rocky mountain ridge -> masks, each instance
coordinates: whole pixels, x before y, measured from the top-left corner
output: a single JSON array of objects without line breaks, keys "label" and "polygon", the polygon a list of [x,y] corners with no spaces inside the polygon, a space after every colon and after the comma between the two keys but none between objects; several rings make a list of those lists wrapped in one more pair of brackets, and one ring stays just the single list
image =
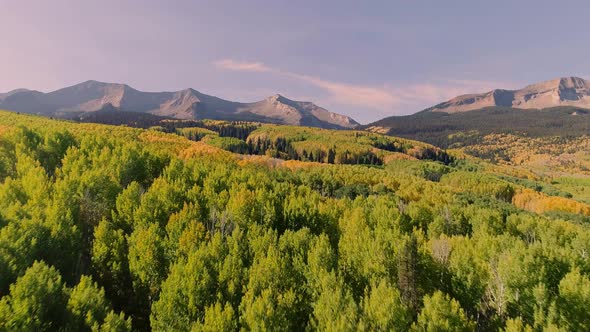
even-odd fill
[{"label": "rocky mountain ridge", "polygon": [[68,117],[104,110],[117,110],[127,112],[139,112],[179,119],[208,119],[238,121],[253,121],[291,125],[299,125],[333,129],[353,128],[359,125],[356,121],[347,116],[331,112],[311,102],[295,101],[280,95],[275,95],[257,102],[245,103],[226,100],[205,94],[191,88],[173,92],[146,92],[137,90],[125,84],[87,81],[82,83],[47,93],[23,89],[14,90],[0,95],[0,109],[51,116]]},{"label": "rocky mountain ridge", "polygon": [[469,94],[459,96],[434,106],[424,111],[452,113],[466,112],[492,106],[509,107],[521,109],[540,109],[561,106],[571,106],[585,108],[590,108],[590,82],[578,77],[564,77],[529,85],[521,89],[515,90],[496,89],[488,92],[477,94]]}]

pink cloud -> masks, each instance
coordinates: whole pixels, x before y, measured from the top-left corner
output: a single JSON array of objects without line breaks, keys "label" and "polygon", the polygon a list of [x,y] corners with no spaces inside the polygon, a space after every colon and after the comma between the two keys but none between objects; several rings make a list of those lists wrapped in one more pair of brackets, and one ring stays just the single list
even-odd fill
[{"label": "pink cloud", "polygon": [[236,71],[264,72],[268,72],[273,71],[272,69],[259,62],[242,62],[229,59],[225,59],[216,61],[212,64],[221,69]]},{"label": "pink cloud", "polygon": [[369,107],[375,109],[381,109],[393,107],[401,101],[398,97],[386,88],[351,84],[326,80],[317,77],[287,72],[282,72],[286,75],[301,80],[318,87],[328,92],[330,96],[331,101],[342,104]]}]

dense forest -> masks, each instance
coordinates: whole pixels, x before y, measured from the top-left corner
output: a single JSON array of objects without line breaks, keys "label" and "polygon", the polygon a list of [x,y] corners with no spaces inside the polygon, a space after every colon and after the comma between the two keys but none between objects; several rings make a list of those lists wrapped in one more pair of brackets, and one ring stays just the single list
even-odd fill
[{"label": "dense forest", "polygon": [[[240,330],[399,331],[583,331],[590,330],[590,207],[570,193],[512,168],[449,153],[426,144],[362,132],[271,126],[251,127],[236,135],[212,127],[196,129],[143,129],[51,120],[0,111],[0,331],[149,331],[236,331]],[[358,158],[365,151],[373,152],[375,160]],[[357,158],[345,159],[346,151]]]}]

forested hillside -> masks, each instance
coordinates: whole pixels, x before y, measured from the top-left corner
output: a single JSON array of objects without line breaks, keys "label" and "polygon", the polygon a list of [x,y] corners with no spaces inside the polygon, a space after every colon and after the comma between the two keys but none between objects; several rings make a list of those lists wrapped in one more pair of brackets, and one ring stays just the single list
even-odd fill
[{"label": "forested hillside", "polygon": [[[540,109],[518,109],[506,107],[490,107],[472,111],[451,114],[425,111],[408,116],[387,118],[370,125],[365,130],[424,141],[445,149],[450,149],[454,153],[483,159],[508,170],[521,172],[527,174],[527,185],[533,189],[543,187],[551,187],[555,190],[560,190],[570,197],[586,203],[590,202],[590,128],[590,115],[587,109],[569,106]],[[528,183],[531,179],[545,183],[540,185]]]},{"label": "forested hillside", "polygon": [[494,164],[413,141],[362,132],[217,122],[202,122],[184,129],[177,126],[143,129],[67,122],[0,111],[0,330],[163,331],[313,330],[326,331],[388,330],[445,331],[519,331],[542,330],[584,331],[590,329],[590,206],[566,189],[537,178],[526,169]]},{"label": "forested hillside", "polygon": [[480,142],[485,135],[492,134],[525,134],[531,137],[572,136],[586,135],[590,129],[590,111],[584,108],[569,106],[554,107],[542,109],[523,109],[495,106],[470,111],[451,114],[439,112],[422,111],[412,115],[387,117],[364,127],[368,130],[427,142],[445,148],[458,144],[463,145],[468,145]]},{"label": "forested hillside", "polygon": [[[329,130],[306,127],[253,124],[246,122],[239,123],[235,122],[205,121],[203,122],[190,122],[200,127],[185,127],[173,129],[154,128],[160,130],[174,132],[191,140],[203,142],[236,153],[252,155],[260,155],[285,160],[293,160],[334,164],[382,165],[397,159],[415,159],[439,161],[445,164],[451,163],[454,158],[442,150],[430,145],[415,141],[360,131],[343,131]],[[174,126],[176,122],[168,122]]]}]

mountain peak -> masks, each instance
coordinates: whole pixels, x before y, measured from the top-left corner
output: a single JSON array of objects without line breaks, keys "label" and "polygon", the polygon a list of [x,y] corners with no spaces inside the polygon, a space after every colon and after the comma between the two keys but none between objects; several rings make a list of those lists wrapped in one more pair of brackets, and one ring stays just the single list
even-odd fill
[{"label": "mountain peak", "polygon": [[186,88],[182,90],[180,90],[180,92],[195,93],[199,93],[198,91],[192,88]]},{"label": "mountain peak", "polygon": [[520,90],[535,90],[537,91],[553,89],[581,88],[587,87],[587,82],[583,79],[579,77],[571,76],[566,77],[562,77],[536,83],[527,86]]},{"label": "mountain peak", "polygon": [[305,101],[295,100],[291,99],[280,94],[275,94],[264,99],[264,101],[274,102],[275,103],[279,103],[294,107],[300,107],[304,105],[308,105],[306,106],[311,107],[321,108],[314,103],[309,101]]},{"label": "mountain peak", "polygon": [[560,79],[560,85],[559,83],[560,88],[588,88],[588,82],[581,78],[572,76],[570,77],[564,77]]},{"label": "mountain peak", "polygon": [[580,81],[585,82],[585,79],[581,78],[582,77],[572,76],[567,76],[565,77],[561,77],[560,80],[563,81],[567,80],[572,81]]},{"label": "mountain peak", "polygon": [[15,94],[15,93],[31,91],[32,90],[21,88],[17,88],[19,89],[14,89],[10,91],[4,93],[0,93],[0,94],[5,95]]},{"label": "mountain peak", "polygon": [[508,90],[496,89],[485,93],[465,95],[459,96],[428,109],[428,111],[451,113],[465,112],[492,106],[500,106],[527,109],[539,109],[560,106],[574,106],[586,108],[590,108],[590,86],[589,82],[579,77],[571,76],[554,79],[532,84],[517,90]]},{"label": "mountain peak", "polygon": [[176,93],[180,95],[196,95],[200,94],[199,92],[191,88],[188,88],[181,90],[177,92]]},{"label": "mountain peak", "polygon": [[79,83],[79,85],[83,85],[98,84],[106,84],[108,83],[98,81],[96,80],[89,80]]},{"label": "mountain peak", "polygon": [[74,85],[71,87],[88,87],[86,88],[93,87],[100,87],[108,85],[114,85],[114,83],[110,83],[102,82],[94,80],[88,80]]},{"label": "mountain peak", "polygon": [[24,92],[28,92],[32,90],[30,90],[21,88],[17,89],[15,89],[4,93],[0,93],[0,100],[4,99],[18,93]]},{"label": "mountain peak", "polygon": [[291,100],[287,98],[280,94],[277,94],[270,96],[265,99],[272,102],[284,102],[291,101]]}]

